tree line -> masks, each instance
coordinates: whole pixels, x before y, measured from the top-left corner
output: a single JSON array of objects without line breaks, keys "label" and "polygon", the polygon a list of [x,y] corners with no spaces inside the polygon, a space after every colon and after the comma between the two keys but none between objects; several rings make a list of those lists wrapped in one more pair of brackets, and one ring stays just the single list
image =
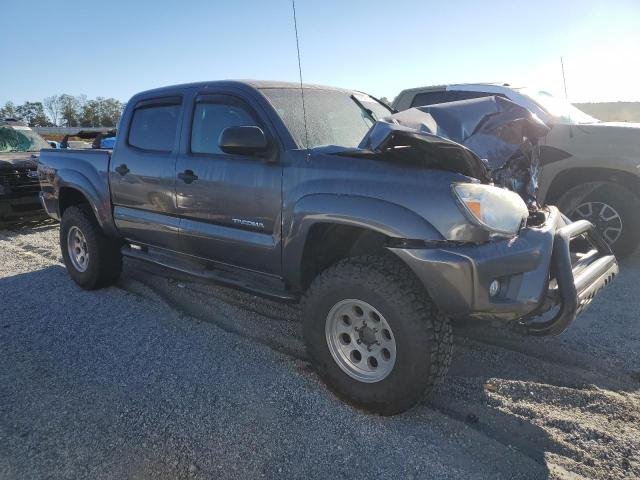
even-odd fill
[{"label": "tree line", "polygon": [[75,96],[67,94],[48,96],[41,102],[33,102],[27,101],[20,105],[16,105],[10,101],[0,108],[0,119],[11,118],[24,122],[33,127],[39,126],[84,127],[116,127],[124,108],[125,104],[113,98],[98,97],[94,99],[87,99],[86,95]]}]

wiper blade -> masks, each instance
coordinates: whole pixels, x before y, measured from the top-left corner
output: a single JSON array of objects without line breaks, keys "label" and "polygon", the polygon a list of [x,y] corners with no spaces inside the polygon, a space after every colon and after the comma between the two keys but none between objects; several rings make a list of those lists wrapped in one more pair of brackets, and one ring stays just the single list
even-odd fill
[{"label": "wiper blade", "polygon": [[351,95],[350,98],[366,113],[370,116],[373,121],[377,121],[377,119],[375,116],[374,112],[363,105],[363,104],[360,100],[359,101],[355,95]]}]

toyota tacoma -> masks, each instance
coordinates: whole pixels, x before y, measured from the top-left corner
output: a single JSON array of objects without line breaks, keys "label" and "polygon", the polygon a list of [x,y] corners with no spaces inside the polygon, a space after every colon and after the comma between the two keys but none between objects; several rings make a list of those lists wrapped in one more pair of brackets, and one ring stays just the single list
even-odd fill
[{"label": "toyota tacoma", "polygon": [[373,97],[357,91],[274,82],[224,81],[171,86],[139,93],[126,104],[114,150],[42,150],[39,167],[42,204],[50,216],[60,221],[60,246],[69,275],[83,288],[94,289],[114,284],[121,272],[123,255],[283,301],[302,303],[303,334],[310,360],[322,379],[338,396],[362,408],[383,414],[397,414],[413,406],[445,376],[452,352],[451,320],[489,321],[533,335],[559,335],[618,272],[616,259],[588,221],[569,222],[554,206],[539,208],[524,190],[518,194],[493,181],[489,167],[469,148],[428,131],[433,122],[419,110],[397,116]]}]

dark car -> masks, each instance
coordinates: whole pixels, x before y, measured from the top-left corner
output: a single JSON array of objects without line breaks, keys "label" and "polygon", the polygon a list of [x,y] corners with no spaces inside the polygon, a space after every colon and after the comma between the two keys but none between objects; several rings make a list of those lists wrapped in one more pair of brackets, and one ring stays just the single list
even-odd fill
[{"label": "dark car", "polygon": [[[618,272],[615,258],[588,221],[570,222],[554,207],[529,207],[518,193],[491,184],[484,162],[468,148],[427,131],[433,119],[420,111],[395,116],[387,107],[364,93],[327,87],[271,82],[225,81],[173,86],[136,94],[125,107],[114,150],[44,150],[40,158],[43,205],[51,217],[60,220],[61,251],[70,276],[83,288],[92,289],[113,285],[121,272],[123,255],[284,301],[303,303],[303,334],[311,361],[328,386],[353,404],[388,415],[410,408],[446,374],[452,351],[451,319],[491,320],[533,335],[558,335]],[[508,121],[499,131],[507,131],[512,125]],[[535,119],[520,119],[535,127]]]},{"label": "dark car", "polygon": [[41,207],[38,195],[40,188],[37,170],[38,155],[41,149],[51,147],[48,143],[28,126],[15,120],[0,121],[0,221],[11,219],[35,213],[43,213]]}]

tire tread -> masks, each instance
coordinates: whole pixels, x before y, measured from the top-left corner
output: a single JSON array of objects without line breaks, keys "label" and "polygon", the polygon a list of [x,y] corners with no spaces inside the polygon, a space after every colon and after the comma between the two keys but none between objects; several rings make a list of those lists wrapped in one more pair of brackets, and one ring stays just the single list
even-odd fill
[{"label": "tire tread", "polygon": [[[312,361],[315,365],[319,360],[315,354],[313,345],[309,346],[310,338],[306,333],[311,326],[312,316],[308,308],[309,301],[329,291],[337,283],[355,281],[385,298],[387,302],[410,314],[402,317],[409,329],[421,330],[425,332],[427,337],[435,340],[419,347],[428,349],[427,354],[429,369],[418,396],[399,400],[395,405],[379,405],[374,402],[363,407],[384,414],[394,414],[405,410],[430,393],[445,378],[453,353],[453,336],[451,326],[447,318],[440,314],[424,288],[412,272],[398,259],[390,253],[384,254],[368,255],[343,259],[319,274],[313,282],[303,298],[304,326],[305,340]],[[361,399],[350,396],[344,392],[336,391],[340,396],[350,403],[362,404]],[[330,387],[336,390],[330,379],[325,378]]]}]

